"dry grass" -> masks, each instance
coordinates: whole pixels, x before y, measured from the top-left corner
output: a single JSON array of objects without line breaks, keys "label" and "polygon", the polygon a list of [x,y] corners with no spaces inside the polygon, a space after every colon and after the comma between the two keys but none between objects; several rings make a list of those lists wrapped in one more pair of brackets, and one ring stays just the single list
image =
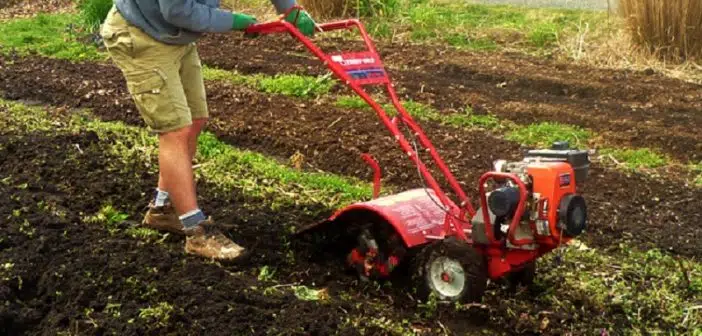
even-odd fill
[{"label": "dry grass", "polygon": [[566,61],[598,67],[616,69],[626,69],[638,71],[654,71],[673,78],[695,83],[702,84],[702,65],[692,58],[682,59],[678,57],[673,58],[660,57],[660,52],[641,46],[638,41],[634,39],[628,28],[628,22],[622,18],[614,17],[596,27],[592,27],[585,24],[580,25],[576,33],[559,41],[560,58]]},{"label": "dry grass", "polygon": [[357,1],[351,0],[299,0],[300,4],[308,10],[313,16],[321,18],[335,18],[345,16],[349,13],[349,9],[353,8],[353,4]]},{"label": "dry grass", "polygon": [[[338,18],[356,14],[355,9],[357,5],[357,0],[299,0],[299,4],[311,13],[315,18],[322,19]],[[272,6],[269,1],[255,0],[223,0],[222,3],[225,8],[252,13],[258,16],[264,16],[269,17],[276,14]]]},{"label": "dry grass", "polygon": [[[702,68],[700,61],[688,58],[684,60],[658,57],[661,52],[641,46],[633,37],[628,28],[630,22],[623,17],[614,15],[608,18],[605,12],[601,17],[583,16],[579,19],[568,20],[568,29],[558,36],[555,54],[551,55],[564,61],[605,68],[639,70],[652,70],[670,77],[702,84]],[[443,0],[431,0],[428,5],[421,8],[417,5],[406,7],[399,13],[397,18],[388,17],[379,20],[387,24],[391,33],[385,36],[386,41],[411,39],[413,34],[418,34],[420,29],[410,31],[403,27],[411,17],[418,16],[425,24],[417,26],[427,32],[438,31],[448,24],[443,22],[451,18],[441,17],[426,21],[424,14],[435,12],[434,8],[441,8],[455,2]],[[356,16],[358,0],[300,0],[300,3],[311,11],[316,19],[323,21],[333,18]],[[223,0],[223,4],[228,8],[254,14],[261,21],[274,17],[275,13],[269,0]],[[507,39],[503,45],[503,49],[517,52],[522,51],[516,46],[514,51],[508,41],[513,36],[494,37],[495,29],[485,23],[484,19],[479,27],[471,27],[465,31],[458,28],[454,23],[451,31],[463,35],[469,34],[479,40],[483,37],[499,40]],[[494,21],[500,18],[514,16],[498,11],[483,17]],[[649,3],[664,1],[671,3],[701,1],[699,0],[637,0]],[[367,18],[367,24],[377,23],[378,18]],[[524,22],[515,22],[513,26],[524,28]],[[459,22],[472,22],[467,18],[453,20]],[[456,9],[456,16],[463,14],[460,9]],[[516,34],[517,43],[524,38]],[[377,33],[373,36],[383,39],[381,34]],[[696,42],[702,41],[702,36],[698,36]],[[702,51],[702,46],[697,46],[698,50]],[[346,7],[338,7],[344,3]]]},{"label": "dry grass", "polygon": [[261,22],[275,18],[276,14],[275,10],[273,6],[270,1],[254,0],[223,0],[221,4],[222,7],[228,9],[249,14],[255,16],[259,22]]},{"label": "dry grass", "polygon": [[626,21],[634,43],[659,58],[671,60],[688,60],[702,57],[702,1],[698,0],[620,0],[620,10]]}]

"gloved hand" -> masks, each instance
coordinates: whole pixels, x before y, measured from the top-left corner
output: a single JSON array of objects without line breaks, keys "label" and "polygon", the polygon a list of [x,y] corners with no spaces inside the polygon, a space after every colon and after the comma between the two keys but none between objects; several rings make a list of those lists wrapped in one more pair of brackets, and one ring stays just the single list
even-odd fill
[{"label": "gloved hand", "polygon": [[257,21],[254,17],[246,14],[240,13],[232,13],[233,15],[233,24],[232,29],[238,31],[244,31],[250,26],[256,23]]},{"label": "gloved hand", "polygon": [[315,31],[316,26],[314,21],[309,14],[304,10],[301,11],[300,9],[296,8],[289,13],[285,20],[291,23],[296,25],[300,32],[309,37],[313,36]]}]

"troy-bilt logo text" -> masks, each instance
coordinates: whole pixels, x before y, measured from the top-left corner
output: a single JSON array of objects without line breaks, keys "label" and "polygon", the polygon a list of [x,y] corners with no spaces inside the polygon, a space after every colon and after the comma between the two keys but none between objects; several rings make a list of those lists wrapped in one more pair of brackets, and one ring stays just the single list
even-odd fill
[{"label": "troy-bilt logo text", "polygon": [[332,61],[333,61],[340,64],[344,66],[371,65],[376,63],[376,62],[375,58],[371,57],[358,58],[346,59],[341,55],[335,55],[331,57]]}]

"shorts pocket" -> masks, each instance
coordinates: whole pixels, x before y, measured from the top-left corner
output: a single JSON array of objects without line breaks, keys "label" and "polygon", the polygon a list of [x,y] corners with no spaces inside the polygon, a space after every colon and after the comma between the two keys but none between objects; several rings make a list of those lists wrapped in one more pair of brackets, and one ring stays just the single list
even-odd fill
[{"label": "shorts pocket", "polygon": [[112,53],[119,52],[130,56],[134,54],[134,40],[129,30],[125,28],[115,29],[111,27],[106,27],[102,34],[101,34],[106,48]]},{"label": "shorts pocket", "polygon": [[157,69],[152,70],[133,72],[126,75],[128,82],[128,86],[129,90],[132,95],[137,95],[149,93],[154,94],[160,94],[160,91],[165,87],[167,78],[164,72]]},{"label": "shorts pocket", "polygon": [[158,69],[150,69],[152,70],[133,72],[125,74],[128,89],[133,98],[140,113],[147,125],[156,131],[158,131],[170,128],[180,121],[180,117],[174,108],[172,108],[171,99],[167,86],[167,77],[165,73]]}]

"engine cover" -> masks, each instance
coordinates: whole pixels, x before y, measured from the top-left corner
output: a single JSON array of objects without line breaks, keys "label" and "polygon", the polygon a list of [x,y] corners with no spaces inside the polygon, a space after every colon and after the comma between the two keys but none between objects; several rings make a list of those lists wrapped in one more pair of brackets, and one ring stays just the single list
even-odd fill
[{"label": "engine cover", "polygon": [[[536,214],[532,214],[536,230],[537,240],[540,244],[546,244],[551,246],[555,246],[567,242],[570,238],[570,234],[562,235],[561,231],[568,233],[568,226],[560,224],[563,219],[570,215],[560,213],[561,201],[565,198],[571,198],[576,194],[575,173],[571,165],[566,162],[531,162],[527,167],[527,173],[532,179],[532,186],[534,195],[538,198],[536,206]],[[573,232],[578,231],[578,227],[573,227]]]}]

